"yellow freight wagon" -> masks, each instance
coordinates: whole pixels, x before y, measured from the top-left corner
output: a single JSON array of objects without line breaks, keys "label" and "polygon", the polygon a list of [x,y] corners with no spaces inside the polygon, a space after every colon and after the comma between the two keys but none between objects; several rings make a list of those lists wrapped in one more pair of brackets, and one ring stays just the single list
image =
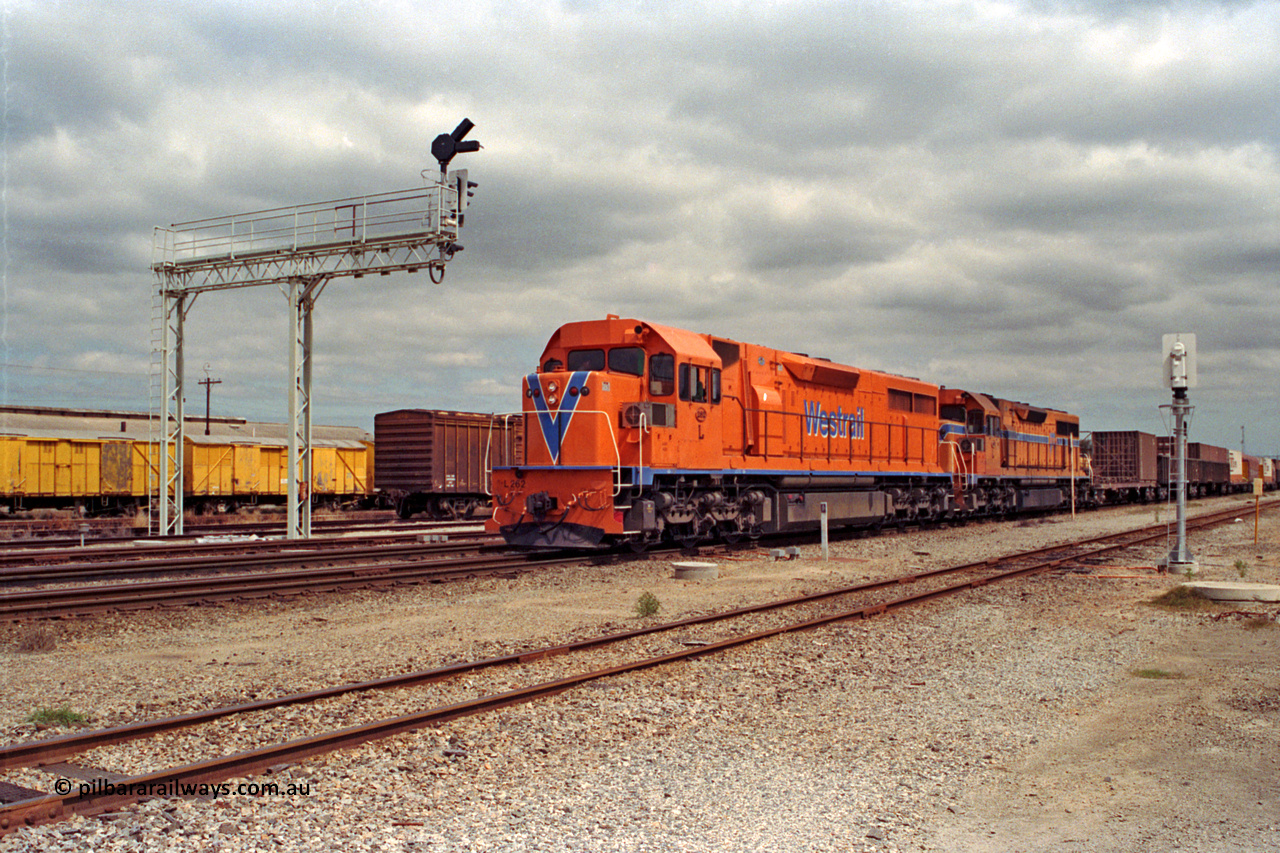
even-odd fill
[{"label": "yellow freight wagon", "polygon": [[252,496],[258,496],[264,493],[265,485],[263,477],[263,467],[261,463],[261,450],[258,446],[246,445],[234,445],[232,449],[233,455],[233,478],[232,487],[236,494]]},{"label": "yellow freight wagon", "polygon": [[[0,508],[12,511],[41,507],[74,508],[86,513],[136,511],[160,491],[158,446],[148,414],[0,406]],[[280,424],[253,422],[240,418],[210,418],[210,435],[204,435],[204,419],[189,419],[182,455],[184,500],[191,509],[228,510],[240,504],[283,503],[287,494],[287,426]],[[371,498],[372,442],[368,432],[358,428],[316,426],[312,429],[313,481],[310,491],[316,501],[336,505]]]},{"label": "yellow freight wagon", "polygon": [[339,494],[360,494],[373,492],[369,475],[372,470],[372,448],[367,446],[360,447],[336,447],[335,488]]},{"label": "yellow freight wagon", "polygon": [[332,447],[312,447],[312,494],[316,496],[326,496],[335,494],[335,479],[337,464],[336,449]]},{"label": "yellow freight wagon", "polygon": [[0,437],[0,491],[5,495],[17,495],[23,483],[20,465],[21,449],[24,443],[24,439],[8,437]]}]

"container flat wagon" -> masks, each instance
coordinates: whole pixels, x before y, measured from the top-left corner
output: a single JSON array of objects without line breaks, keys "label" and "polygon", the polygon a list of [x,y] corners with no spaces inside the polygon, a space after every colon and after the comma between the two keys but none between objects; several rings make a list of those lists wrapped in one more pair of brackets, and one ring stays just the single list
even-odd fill
[{"label": "container flat wagon", "polygon": [[1095,431],[1092,435],[1092,449],[1091,462],[1094,488],[1099,500],[1106,503],[1145,502],[1163,498],[1160,467],[1157,436],[1139,431]]}]

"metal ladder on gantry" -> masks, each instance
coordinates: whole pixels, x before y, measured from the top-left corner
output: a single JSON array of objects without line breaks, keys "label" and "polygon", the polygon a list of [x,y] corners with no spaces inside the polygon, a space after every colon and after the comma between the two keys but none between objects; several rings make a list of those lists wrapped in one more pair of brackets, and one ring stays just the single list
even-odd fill
[{"label": "metal ladder on gantry", "polygon": [[157,280],[152,300],[151,444],[155,454],[149,464],[152,532],[161,535],[182,535],[185,433],[183,348],[185,320],[200,293],[276,284],[289,304],[289,358],[287,494],[287,538],[305,538],[311,535],[311,490],[313,306],[329,281],[336,278],[426,270],[434,283],[442,280],[446,264],[461,247],[457,242],[471,186],[466,170],[447,171],[453,155],[481,148],[476,140],[462,141],[474,125],[465,118],[452,134],[440,134],[431,148],[441,167],[438,180],[424,171],[424,187],[181,223],[155,229],[152,268]]}]

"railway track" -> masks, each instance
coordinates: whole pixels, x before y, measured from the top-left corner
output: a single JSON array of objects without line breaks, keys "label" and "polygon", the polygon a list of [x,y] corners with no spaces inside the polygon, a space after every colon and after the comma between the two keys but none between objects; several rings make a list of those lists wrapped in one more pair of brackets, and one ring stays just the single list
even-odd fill
[{"label": "railway track", "polygon": [[[579,555],[542,554],[538,556],[504,553],[498,540],[489,536],[430,543],[369,543],[365,540],[320,540],[229,543],[206,547],[210,553],[194,554],[195,545],[179,549],[180,557],[140,557],[117,563],[89,562],[17,567],[0,564],[0,585],[71,584],[102,578],[108,582],[74,586],[57,586],[0,593],[0,622],[76,617],[105,612],[214,604],[230,601],[288,597],[353,589],[439,582],[525,570],[539,566],[616,559],[608,555],[589,558]],[[1192,519],[1191,526],[1212,519],[1238,516],[1237,508]],[[132,577],[182,574],[181,579],[124,580]],[[1145,535],[1167,535],[1167,526],[1155,525],[1143,529]],[[288,571],[285,566],[307,566]]]},{"label": "railway track", "polygon": [[0,582],[8,585],[105,577],[152,572],[181,571],[306,562],[423,552],[487,543],[500,544],[500,539],[473,530],[448,534],[401,533],[340,538],[313,538],[302,540],[237,540],[179,545],[159,544],[153,546],[92,549],[59,549],[38,554],[0,553]]},{"label": "railway track", "polygon": [[[150,543],[188,543],[204,538],[224,536],[248,536],[277,537],[286,534],[282,522],[242,522],[197,526],[190,525],[182,536],[151,537],[146,529],[113,525],[85,525],[90,528],[85,531],[60,529],[43,532],[24,538],[14,538],[12,527],[6,532],[5,525],[32,524],[36,522],[0,522],[0,555],[49,549],[73,549],[91,545],[95,546],[130,545],[141,540]],[[402,521],[392,514],[380,513],[371,518],[313,521],[313,534],[318,535],[337,535],[394,531],[407,533],[450,529],[483,524],[483,519],[464,521]]]},{"label": "railway track", "polygon": [[[96,749],[167,734],[220,725],[231,719],[241,720],[232,753],[179,766],[157,766],[158,758],[144,756],[131,761],[137,771],[118,779],[109,790],[73,784],[64,777],[55,784],[62,794],[17,791],[30,795],[0,808],[0,834],[78,814],[100,813],[143,798],[158,790],[171,793],[182,785],[215,784],[223,780],[260,773],[280,765],[465,716],[532,701],[602,679],[722,652],[772,637],[854,619],[863,619],[1002,581],[1075,566],[1078,562],[1166,539],[1166,526],[1156,526],[845,587],[798,597],[492,658],[184,715],[0,748],[0,769],[47,765],[77,756],[92,761]],[[394,713],[334,731],[325,729],[324,704],[349,694],[380,695],[390,690],[401,696]],[[1240,513],[1235,508],[1190,520],[1193,529],[1236,519]],[[292,713],[286,722],[279,709],[289,706],[318,708],[313,720],[303,723]],[[299,738],[298,727],[312,730]],[[79,771],[106,773],[79,766]],[[269,742],[282,734],[289,739]]]},{"label": "railway track", "polygon": [[[509,575],[537,567],[582,562],[581,556],[552,555],[537,557],[521,554],[491,552],[499,547],[487,539],[468,543],[447,543],[361,550],[360,554],[375,560],[335,566],[260,572],[237,571],[213,576],[47,588],[0,593],[0,622],[37,619],[72,618],[97,613],[210,604],[268,598],[283,598],[347,590],[449,581],[487,575]],[[354,558],[352,552],[337,554],[309,552],[302,554],[269,554],[248,558],[235,556],[220,558],[241,569],[248,565],[320,562]],[[141,573],[158,571],[155,566],[130,564],[116,570]],[[162,561],[166,571],[181,561]],[[213,566],[206,560],[200,564],[208,570]],[[389,560],[398,555],[409,559]]]}]

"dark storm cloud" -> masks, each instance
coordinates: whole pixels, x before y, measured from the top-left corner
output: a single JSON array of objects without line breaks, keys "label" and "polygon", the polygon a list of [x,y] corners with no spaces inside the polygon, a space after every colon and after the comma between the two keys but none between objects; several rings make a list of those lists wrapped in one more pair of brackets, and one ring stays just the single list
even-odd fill
[{"label": "dark storm cloud", "polygon": [[[364,423],[385,404],[508,409],[544,341],[558,323],[617,312],[1034,400],[1038,392],[1105,417],[1134,416],[1163,401],[1151,381],[1162,331],[1202,330],[1211,387],[1260,387],[1275,364],[1277,226],[1280,45],[1277,4],[1186,2],[648,4],[535,3],[13,3],[6,18],[9,251],[11,359],[47,350],[40,337],[74,340],[81,315],[97,352],[135,355],[147,339],[151,228],[158,224],[413,186],[436,173],[429,140],[469,115],[485,150],[458,159],[481,185],[444,285],[413,276],[330,285],[318,307],[318,363],[329,413]],[[192,313],[189,364],[209,362],[245,389],[236,404],[268,418],[284,405],[248,389],[270,388],[282,371],[283,301],[274,290],[262,296],[204,299]],[[114,329],[83,302],[97,297],[121,319]]]}]

